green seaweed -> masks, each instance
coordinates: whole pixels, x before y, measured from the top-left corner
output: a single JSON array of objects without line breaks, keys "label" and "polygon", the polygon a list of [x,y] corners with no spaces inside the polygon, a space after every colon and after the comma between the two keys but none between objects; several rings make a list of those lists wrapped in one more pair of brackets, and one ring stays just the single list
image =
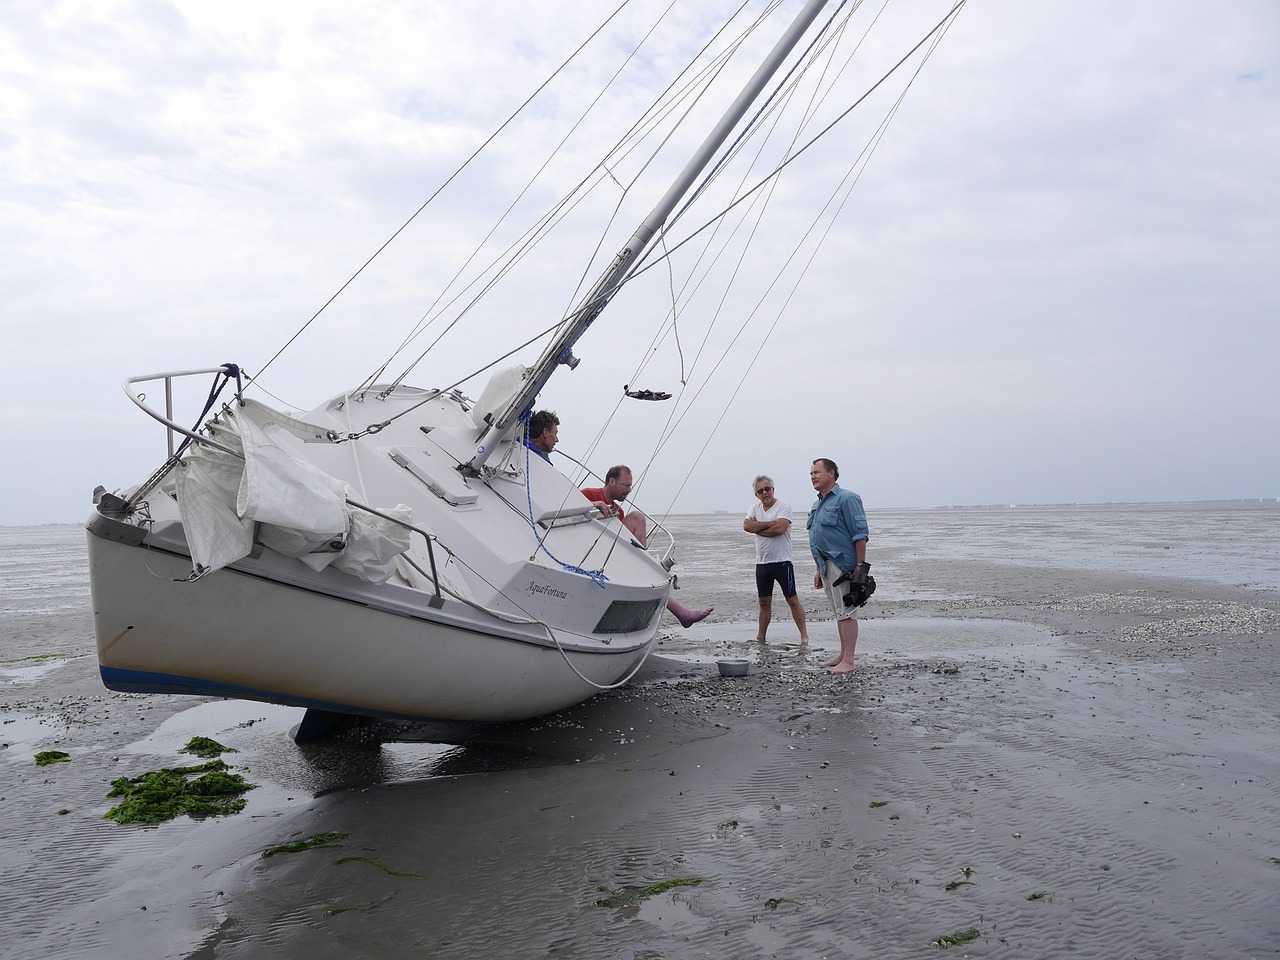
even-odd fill
[{"label": "green seaweed", "polygon": [[790,898],[771,898],[766,901],[766,906],[772,910],[776,910],[781,904],[788,904],[803,905],[802,901]]},{"label": "green seaweed", "polygon": [[642,901],[661,894],[675,888],[687,886],[696,886],[704,882],[704,878],[672,878],[651,885],[636,891],[618,893],[611,891],[604,887],[597,888],[602,892],[609,892],[611,896],[594,901],[596,906],[611,908],[617,908],[636,905]]},{"label": "green seaweed", "polygon": [[227,765],[220,759],[197,765],[163,769],[132,778],[121,777],[113,781],[107,797],[121,797],[123,801],[103,815],[122,824],[135,823],[154,824],[174,819],[184,814],[194,819],[236,813],[244,808],[246,800],[240,795],[255,787],[241,776],[227,772]]},{"label": "green seaweed", "polygon": [[1031,894],[1026,897],[1026,901],[1037,901],[1049,897],[1050,893],[1047,891],[1038,891]]},{"label": "green seaweed", "polygon": [[34,760],[37,765],[44,766],[49,765],[54,763],[69,762],[71,758],[69,754],[63,751],[48,750],[39,752],[34,755]]},{"label": "green seaweed", "polygon": [[890,801],[872,801],[869,806],[873,809],[879,808],[888,805]]},{"label": "green seaweed", "polygon": [[216,741],[206,737],[196,736],[191,739],[186,746],[182,748],[180,752],[188,753],[205,758],[213,758],[228,752],[239,752],[234,748],[230,748],[222,745]]},{"label": "green seaweed", "polygon": [[971,881],[964,880],[962,881],[952,881],[946,885],[945,890],[949,892],[953,891],[958,888],[967,885],[976,885]]},{"label": "green seaweed", "polygon": [[302,852],[306,850],[320,848],[332,848],[337,842],[347,838],[350,834],[344,833],[329,832],[314,835],[308,839],[274,846],[264,851],[261,856],[267,858],[279,854],[285,854]]},{"label": "green seaweed", "polygon": [[970,928],[937,938],[933,943],[938,946],[944,948],[955,945],[960,945],[969,943],[981,936],[981,931],[975,928],[971,927]]},{"label": "green seaweed", "polygon": [[351,862],[363,862],[374,866],[382,870],[390,876],[403,877],[420,877],[419,873],[394,871],[370,857],[364,856],[349,856],[340,858],[335,861],[335,865],[341,865]]}]

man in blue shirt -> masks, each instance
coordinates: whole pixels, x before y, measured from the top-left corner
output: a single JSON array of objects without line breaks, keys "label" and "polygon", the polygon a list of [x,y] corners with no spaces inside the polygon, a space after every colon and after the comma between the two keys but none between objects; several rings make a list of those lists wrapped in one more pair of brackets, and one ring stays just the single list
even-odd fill
[{"label": "man in blue shirt", "polygon": [[525,442],[529,449],[549,462],[550,455],[558,441],[558,426],[560,422],[554,411],[540,410],[533,413],[530,418],[528,428],[528,434]]},{"label": "man in blue shirt", "polygon": [[845,596],[855,585],[849,581],[835,587],[834,582],[846,573],[855,573],[864,568],[869,529],[861,498],[853,492],[842,489],[838,484],[838,468],[834,461],[820,457],[812,462],[810,478],[819,498],[810,509],[807,521],[811,550],[817,569],[814,579],[814,589],[825,589],[836,618],[840,641],[840,655],[823,664],[832,674],[846,674],[855,671],[854,655],[858,634],[857,607],[843,603]]}]

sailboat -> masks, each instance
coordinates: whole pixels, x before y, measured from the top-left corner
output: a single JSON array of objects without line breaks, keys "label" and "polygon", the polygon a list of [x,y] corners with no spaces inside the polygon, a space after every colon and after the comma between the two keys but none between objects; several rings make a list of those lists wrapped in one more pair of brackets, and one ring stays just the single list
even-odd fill
[{"label": "sailboat", "polygon": [[[238,698],[306,708],[298,737],[322,732],[333,718],[354,716],[466,724],[518,721],[558,711],[630,680],[652,649],[674,577],[676,543],[656,520],[645,543],[580,493],[579,484],[525,443],[529,414],[550,378],[577,366],[576,345],[634,276],[681,206],[690,200],[783,82],[828,37],[836,18],[819,19],[828,0],[807,0],[665,193],[574,307],[554,324],[536,360],[492,368],[486,386],[472,399],[457,383],[441,388],[414,387],[397,378],[369,380],[334,394],[304,413],[280,410],[248,395],[259,381],[233,362],[132,377],[123,385],[129,398],[167,433],[169,454],[150,477],[130,487],[96,490],[87,532],[94,625],[101,680],[110,690]],[[193,427],[173,409],[174,385],[197,378],[211,381],[209,396]],[[915,47],[936,39],[959,11],[955,4]]]}]

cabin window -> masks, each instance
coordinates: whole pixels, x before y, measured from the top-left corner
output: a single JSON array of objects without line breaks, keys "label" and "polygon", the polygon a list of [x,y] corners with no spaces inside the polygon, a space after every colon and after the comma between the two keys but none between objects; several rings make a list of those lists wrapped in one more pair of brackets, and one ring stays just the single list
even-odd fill
[{"label": "cabin window", "polygon": [[649,625],[663,602],[660,598],[646,600],[616,600],[611,603],[593,630],[594,634],[631,633],[644,629]]}]

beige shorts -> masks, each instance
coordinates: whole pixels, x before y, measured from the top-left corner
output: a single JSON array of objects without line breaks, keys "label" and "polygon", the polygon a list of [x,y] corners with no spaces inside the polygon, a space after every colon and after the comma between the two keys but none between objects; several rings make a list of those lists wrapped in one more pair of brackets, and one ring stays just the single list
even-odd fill
[{"label": "beige shorts", "polygon": [[838,587],[831,586],[843,573],[833,561],[826,560],[826,571],[823,577],[823,586],[837,620],[857,619],[857,607],[844,605],[844,598],[850,591],[853,585],[847,581]]}]

